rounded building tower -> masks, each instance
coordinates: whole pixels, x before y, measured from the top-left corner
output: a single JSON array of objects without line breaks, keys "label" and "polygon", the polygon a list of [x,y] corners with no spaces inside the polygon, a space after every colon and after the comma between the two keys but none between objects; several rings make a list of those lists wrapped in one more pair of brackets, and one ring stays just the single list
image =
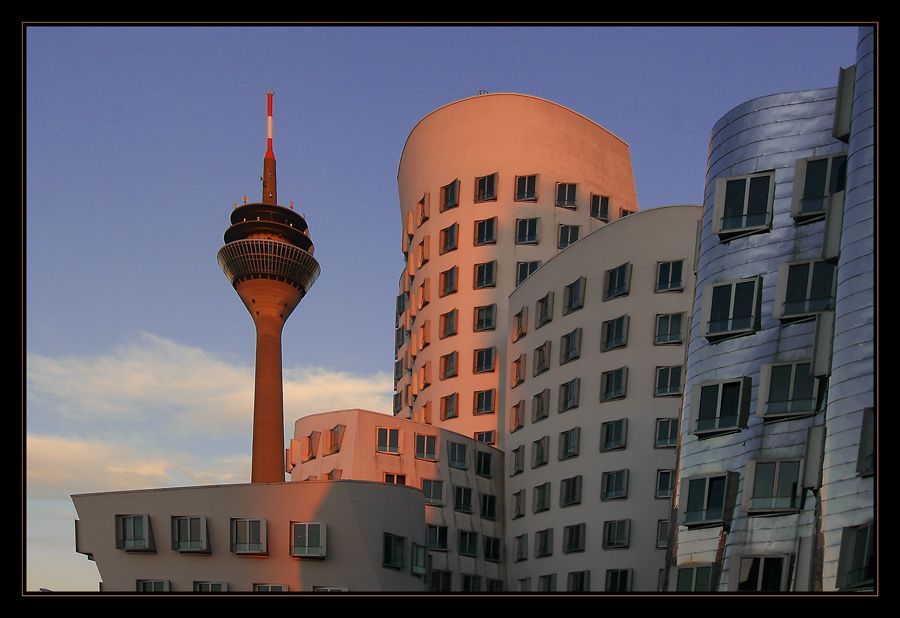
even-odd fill
[{"label": "rounded building tower", "polygon": [[224,234],[225,244],[218,253],[218,262],[253,318],[257,333],[251,482],[283,482],[285,477],[281,335],[285,322],[320,274],[320,266],[313,257],[313,247],[305,219],[291,209],[277,205],[275,162],[272,146],[272,92],[268,91],[268,145],[264,163],[262,202],[245,204],[235,208],[230,218],[231,224]]}]

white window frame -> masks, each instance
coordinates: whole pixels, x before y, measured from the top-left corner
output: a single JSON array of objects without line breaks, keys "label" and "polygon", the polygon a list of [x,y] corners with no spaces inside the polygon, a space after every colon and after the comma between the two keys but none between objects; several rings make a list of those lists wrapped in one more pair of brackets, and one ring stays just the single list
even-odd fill
[{"label": "white window frame", "polygon": [[[744,482],[744,490],[742,494],[743,510],[751,515],[763,515],[798,512],[802,506],[804,471],[804,459],[800,458],[774,460],[752,460],[745,463]],[[761,483],[764,478],[769,479],[770,472],[772,485],[768,486]]]},{"label": "white window frame", "polygon": [[425,434],[415,433],[415,458],[430,461],[437,461],[437,436]]},{"label": "white window frame", "polygon": [[515,176],[514,195],[514,201],[529,201],[533,202],[538,200],[539,175],[535,174]]},{"label": "white window frame", "polygon": [[475,186],[475,192],[474,201],[477,203],[497,200],[498,181],[498,174],[496,172],[485,176],[476,177]]},{"label": "white window frame", "polygon": [[579,237],[580,225],[568,224],[560,224],[558,228],[557,249],[564,249],[578,241]]},{"label": "white window frame", "polygon": [[577,190],[577,184],[573,183],[569,183],[557,182],[555,204],[556,206],[574,210],[577,204],[576,198]]},{"label": "white window frame", "polygon": [[[316,521],[310,522],[304,522],[292,521],[290,524],[290,555],[295,558],[310,558],[321,559],[326,557],[327,553],[327,548],[326,541],[327,539],[325,523]],[[311,533],[313,529],[318,538],[316,544],[310,541],[316,540]],[[297,543],[298,540],[306,542],[301,543]],[[303,534],[297,535],[302,530]]]},{"label": "white window frame", "polygon": [[[704,285],[702,293],[701,323],[705,338],[712,343],[730,338],[748,335],[758,331],[760,327],[762,284],[762,277],[756,276],[747,278]],[[752,286],[749,301],[749,307],[740,307],[741,311],[748,308],[751,314],[735,316],[735,293],[738,289],[747,290],[747,286]],[[727,318],[720,319],[713,323],[712,318],[714,309],[718,312],[726,309]],[[726,300],[715,292],[728,289],[727,307],[723,308],[718,306]],[[735,323],[738,318],[741,322]]]},{"label": "white window frame", "polygon": [[474,308],[473,331],[477,332],[494,330],[496,328],[497,316],[497,305],[495,304],[480,306]]},{"label": "white window frame", "polygon": [[[776,279],[775,301],[772,316],[784,323],[788,323],[815,318],[820,313],[834,310],[837,275],[837,266],[831,260],[808,260],[804,261],[779,264]],[[787,296],[792,287],[791,283],[802,277],[800,282],[805,292],[802,299],[787,300]],[[830,277],[827,283],[829,289],[827,297],[811,298],[815,284],[821,288],[822,275]]]},{"label": "white window frame", "polygon": [[[813,364],[809,359],[804,361],[768,364],[761,366],[756,412],[756,416],[768,421],[802,417],[816,414],[819,408],[820,380],[811,374]],[[787,395],[786,399],[773,399],[773,387]],[[810,393],[798,392],[800,387],[806,388],[805,379],[809,380]],[[791,373],[789,377],[784,375],[785,370]],[[809,377],[804,379],[804,373]],[[809,397],[802,396],[808,393]]]},{"label": "white window frame", "polygon": [[497,243],[497,217],[492,217],[474,221],[474,238],[473,242],[474,246],[479,246],[493,244]]},{"label": "white window frame", "polygon": [[[743,236],[764,232],[768,232],[771,228],[775,190],[775,174],[773,170],[768,170],[755,173],[718,179],[716,181],[713,211],[713,233],[719,236],[720,241],[726,241]],[[761,186],[763,180],[767,180],[764,211],[749,213],[749,205],[751,186],[756,191]],[[730,214],[726,219],[726,195],[733,190],[739,195],[743,191],[740,207],[741,211],[740,215]],[[739,221],[734,220],[739,217]]]},{"label": "white window frame", "polygon": [[[654,443],[654,448],[673,448],[677,446],[680,429],[680,419],[676,418],[656,418],[656,427]],[[664,430],[666,438],[661,437],[663,434]]]},{"label": "white window frame", "polygon": [[475,391],[473,395],[473,415],[479,415],[494,414],[496,403],[496,389],[486,389]]},{"label": "white window frame", "polygon": [[515,238],[515,244],[520,245],[534,245],[539,244],[539,218],[533,217],[533,218],[516,219]]},{"label": "white window frame", "polygon": [[620,469],[611,471],[603,472],[601,476],[601,501],[623,500],[627,498],[628,494],[628,487],[629,469]]},{"label": "white window frame", "polygon": [[[735,378],[696,383],[692,387],[690,407],[690,425],[689,433],[699,437],[712,436],[735,432],[747,428],[751,393],[751,379],[748,375]],[[732,409],[724,410],[727,414],[723,415],[723,405],[726,395],[738,395]],[[703,407],[711,405],[715,394],[714,408],[707,409]]]},{"label": "white window frame", "polygon": [[[658,314],[656,317],[656,329],[654,339],[654,345],[679,345],[683,343],[684,337],[683,329],[684,321],[684,313],[675,313],[673,314]],[[677,321],[677,331],[673,332],[673,322]]]},{"label": "white window frame", "polygon": [[683,389],[683,367],[680,365],[672,366],[656,367],[656,385],[654,391],[654,397],[668,397],[681,396]]},{"label": "white window frame", "polygon": [[628,418],[623,418],[601,423],[600,451],[603,452],[625,449],[627,444],[627,434]]},{"label": "white window frame", "polygon": [[629,261],[614,268],[608,270],[604,273],[603,296],[604,301],[627,296],[630,290],[632,265]]},{"label": "white window frame", "polygon": [[610,198],[608,196],[604,196],[597,194],[591,194],[591,201],[590,216],[593,218],[604,221],[608,221],[610,215],[609,202]]},{"label": "white window frame", "polygon": [[684,290],[684,260],[674,260],[670,261],[657,263],[657,276],[655,288],[655,292],[672,292]]},{"label": "white window frame", "polygon": [[231,552],[240,555],[267,555],[267,521],[263,518],[230,518]]},{"label": "white window frame", "polygon": [[[399,455],[401,442],[400,437],[400,429],[391,427],[379,426],[376,430],[376,453]],[[381,439],[383,435],[384,440]]]},{"label": "white window frame", "polygon": [[[726,518],[730,516],[733,487],[736,482],[736,474],[729,472],[714,473],[689,477],[680,481],[681,498],[684,508],[680,514],[681,520],[680,524],[692,528],[697,528],[722,525]],[[722,499],[717,496],[720,490]],[[717,491],[713,492],[713,483]],[[699,497],[700,503],[695,502]]]},{"label": "white window frame", "polygon": [[538,260],[537,261],[517,262],[516,269],[516,286],[520,285],[532,274],[540,267],[542,261]]},{"label": "white window frame", "polygon": [[[797,225],[824,219],[827,213],[835,209],[843,210],[846,187],[846,168],[848,156],[846,152],[812,157],[797,160],[795,164],[792,200],[791,207],[791,215]],[[824,182],[815,195],[808,195],[812,192],[809,188],[811,178],[808,173],[810,167],[819,163],[824,163],[825,167]]]},{"label": "white window frame", "polygon": [[449,441],[448,458],[448,463],[451,467],[461,469],[467,469],[467,445],[464,443]]},{"label": "white window frame", "polygon": [[474,289],[483,289],[495,287],[497,279],[497,260],[488,262],[475,264],[474,269],[474,280],[473,285]]},{"label": "white window frame", "polygon": [[[155,552],[155,547],[149,514],[123,514],[115,516],[116,536],[116,548],[129,552]],[[140,536],[137,536],[136,525],[139,521],[140,528]]]}]

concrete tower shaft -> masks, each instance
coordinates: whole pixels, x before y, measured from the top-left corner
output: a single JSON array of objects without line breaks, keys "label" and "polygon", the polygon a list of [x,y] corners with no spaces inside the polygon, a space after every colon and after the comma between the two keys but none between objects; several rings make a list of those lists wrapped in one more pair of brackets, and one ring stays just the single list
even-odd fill
[{"label": "concrete tower shaft", "polygon": [[282,350],[281,341],[284,323],[320,274],[320,266],[312,256],[314,249],[305,219],[295,211],[276,205],[275,160],[272,148],[272,93],[268,92],[268,144],[264,162],[262,202],[237,206],[231,216],[231,224],[224,234],[225,245],[218,252],[218,262],[252,317],[257,331],[251,482],[283,482],[285,477],[282,366]]}]

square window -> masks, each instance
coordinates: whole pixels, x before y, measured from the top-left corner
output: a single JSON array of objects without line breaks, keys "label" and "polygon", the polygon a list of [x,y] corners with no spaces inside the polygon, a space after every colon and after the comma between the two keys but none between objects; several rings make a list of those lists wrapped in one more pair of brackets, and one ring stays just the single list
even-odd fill
[{"label": "square window", "polygon": [[615,500],[627,498],[628,470],[616,470],[618,471],[603,472],[601,480],[601,500]]},{"label": "square window", "polygon": [[442,481],[436,480],[422,479],[422,488],[425,495],[425,501],[426,505],[437,506],[443,506],[442,487]]},{"label": "square window", "polygon": [[497,307],[495,303],[491,305],[476,307],[474,311],[474,331],[479,331],[494,330],[496,326],[496,319]]},{"label": "square window", "polygon": [[325,524],[318,522],[311,522],[307,523],[293,522],[291,525],[291,555],[295,557],[310,557],[321,558],[326,555],[326,533]]},{"label": "square window", "polygon": [[632,579],[632,569],[610,569],[606,571],[606,580],[605,591],[610,592],[627,592],[631,591]]},{"label": "square window", "polygon": [[655,291],[659,292],[666,291],[679,291],[684,289],[684,285],[682,273],[683,263],[682,259],[677,261],[662,262],[657,265],[657,278]]},{"label": "square window", "polygon": [[770,592],[787,591],[790,578],[792,559],[788,556],[756,556],[754,557],[741,557],[739,576],[737,587],[737,591],[751,591]]},{"label": "square window", "polygon": [[382,453],[388,453],[395,454],[399,453],[399,429],[395,428],[378,427],[377,430],[377,442],[376,451]]},{"label": "square window", "polygon": [[558,183],[557,186],[556,206],[574,209],[576,206],[576,184],[570,183]]},{"label": "square window", "polygon": [[459,530],[458,533],[459,544],[458,551],[460,555],[467,556],[477,556],[477,543],[478,537],[477,533],[473,531]]},{"label": "square window", "polygon": [[709,565],[697,565],[699,566],[681,567],[677,569],[676,584],[676,591],[683,592],[708,592],[712,590],[712,567]]},{"label": "square window", "polygon": [[430,590],[433,592],[447,592],[451,591],[451,584],[452,572],[450,571],[432,569],[431,574],[431,583]]},{"label": "square window", "polygon": [[496,286],[496,271],[497,273],[496,261],[491,261],[491,262],[476,264],[475,269],[474,287],[477,289],[492,287]]},{"label": "square window", "polygon": [[677,447],[679,428],[679,420],[674,418],[672,419],[657,419],[656,424],[656,435],[654,445],[657,448]]},{"label": "square window", "polygon": [[528,262],[517,262],[516,286],[520,285],[525,279],[538,269],[541,264],[541,261],[532,261]]},{"label": "square window", "polygon": [[567,576],[567,592],[586,592],[590,590],[589,583],[589,571],[585,570],[586,571],[570,572]]},{"label": "square window", "polygon": [[629,547],[630,525],[630,519],[604,521],[603,549],[623,549]]},{"label": "square window", "polygon": [[496,200],[497,196],[496,190],[497,184],[497,174],[495,173],[490,175],[476,178],[476,187],[475,202],[480,202]]},{"label": "square window", "polygon": [[516,183],[515,196],[516,201],[537,201],[537,175],[529,175],[527,176],[517,176],[515,182]]},{"label": "square window", "polygon": [[592,194],[591,197],[591,202],[590,215],[591,217],[605,221],[609,220],[609,198],[610,197]]},{"label": "square window", "polygon": [[842,210],[846,186],[847,160],[846,152],[835,155],[797,160],[795,167],[791,214],[798,224],[822,219],[827,211],[836,208]]},{"label": "square window", "polygon": [[813,318],[820,312],[832,310],[834,306],[836,264],[829,261],[818,260],[795,263],[783,263],[778,266],[775,302],[773,315],[784,323]]},{"label": "square window", "polygon": [[629,322],[629,316],[624,315],[614,319],[602,322],[601,341],[601,351],[607,351],[627,346],[627,341]]},{"label": "square window", "polygon": [[760,376],[759,397],[757,404],[757,414],[768,421],[815,414],[818,408],[818,404],[820,384],[819,380],[811,375],[811,362],[806,362],[763,365]]},{"label": "square window", "polygon": [[448,528],[443,526],[428,524],[426,531],[426,545],[427,549],[432,550],[446,551],[448,547]]},{"label": "square window", "polygon": [[267,528],[265,519],[230,519],[231,533],[231,552],[238,554],[265,554],[267,550],[266,543],[266,538]]},{"label": "square window", "polygon": [[492,244],[496,242],[497,218],[493,217],[485,220],[479,220],[475,222],[475,238],[474,243],[477,247],[479,245]]},{"label": "square window", "polygon": [[416,449],[415,456],[417,459],[436,460],[436,445],[437,437],[430,435],[416,434],[415,438],[416,442]]},{"label": "square window", "polygon": [[456,486],[454,490],[455,491],[454,498],[454,510],[461,512],[470,513],[472,512],[472,492],[471,488],[462,486]]},{"label": "square window", "polygon": [[745,509],[751,514],[767,514],[783,512],[794,512],[800,509],[801,497],[802,461],[798,459],[791,460],[759,461],[747,462],[745,476],[745,487],[752,488],[748,501],[745,495]]},{"label": "square window", "polygon": [[689,526],[718,525],[724,522],[726,490],[728,486],[728,476],[724,474],[705,477],[692,478],[688,480],[687,489],[687,502],[683,518],[684,525]]},{"label": "square window", "polygon": [[571,553],[584,551],[585,545],[585,523],[581,523],[573,525],[565,526],[563,532],[563,553]]},{"label": "square window", "polygon": [[676,396],[682,393],[682,366],[673,366],[671,367],[657,367],[656,371],[657,375],[656,384],[654,395],[659,397],[672,396]]},{"label": "square window", "polygon": [[761,293],[761,277],[753,277],[747,279],[704,286],[702,306],[703,317],[702,323],[706,325],[705,337],[711,342],[733,337],[751,334],[759,329]]},{"label": "square window", "polygon": [[654,342],[657,345],[664,345],[679,344],[683,342],[682,327],[682,314],[670,314],[658,315],[656,319],[656,330]]},{"label": "square window", "polygon": [[149,515],[145,514],[139,515],[116,515],[115,521],[116,529],[116,548],[129,552],[138,551],[156,552],[151,528]]},{"label": "square window", "polygon": [[579,226],[575,225],[568,225],[562,224],[559,226],[558,241],[558,249],[564,249],[577,241],[579,236]]},{"label": "square window", "polygon": [[774,199],[774,171],[716,180],[713,227],[716,234],[723,241],[750,234],[768,231],[771,225],[772,207]]},{"label": "square window", "polygon": [[538,228],[539,218],[529,218],[525,219],[516,219],[516,236],[515,240],[516,244],[537,244],[539,240],[538,233]]},{"label": "square window", "polygon": [[605,278],[603,299],[608,300],[620,297],[625,296],[629,293],[631,273],[632,268],[630,263],[626,263],[614,268],[606,271],[604,277]]},{"label": "square window", "polygon": [[841,590],[856,590],[873,587],[877,565],[876,556],[876,533],[874,524],[868,523],[863,525],[844,528],[842,532],[836,587]]},{"label": "square window", "polygon": [[582,476],[579,475],[561,480],[560,507],[565,507],[580,504],[581,500]]},{"label": "square window", "polygon": [[698,384],[693,386],[691,402],[691,420],[694,434],[700,437],[736,431],[747,427],[750,399],[750,377],[743,377],[725,381]]},{"label": "square window", "polygon": [[606,372],[601,375],[601,393],[600,397],[601,401],[609,401],[624,398],[626,394],[627,376],[627,367],[623,367],[618,369]]},{"label": "square window", "polygon": [[491,414],[494,412],[495,398],[495,390],[493,389],[477,391],[474,394],[474,414],[478,415],[485,414]]},{"label": "square window", "polygon": [[449,463],[451,467],[466,469],[467,465],[467,445],[463,443],[450,442],[449,447]]}]

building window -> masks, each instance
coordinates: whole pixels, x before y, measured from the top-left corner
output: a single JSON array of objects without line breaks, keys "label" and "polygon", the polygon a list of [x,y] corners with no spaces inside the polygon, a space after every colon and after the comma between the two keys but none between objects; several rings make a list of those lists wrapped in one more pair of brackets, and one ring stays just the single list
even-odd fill
[{"label": "building window", "polygon": [[476,466],[475,470],[477,475],[490,478],[492,474],[492,465],[491,467],[492,460],[491,453],[480,451],[476,451]]},{"label": "building window", "polygon": [[170,585],[169,580],[136,580],[136,592],[168,592],[170,589]]},{"label": "building window", "polygon": [[818,408],[819,380],[811,375],[811,364],[807,362],[763,365],[760,375],[759,398],[757,405],[758,414],[767,420],[787,418],[814,414]]},{"label": "building window", "polygon": [[550,505],[550,495],[551,485],[549,481],[534,487],[533,494],[533,502],[532,509],[533,513],[541,512],[549,509]]},{"label": "building window", "polygon": [[514,537],[515,548],[514,561],[517,562],[527,560],[528,552],[527,533]]},{"label": "building window", "polygon": [[514,476],[524,471],[524,445],[520,445],[512,449],[511,454],[511,461],[510,476]]},{"label": "building window", "polygon": [[716,475],[689,479],[687,487],[687,502],[684,514],[684,524],[688,526],[713,525],[720,524],[724,519],[725,500],[728,481],[727,474]]},{"label": "building window", "polygon": [[592,194],[591,197],[591,202],[590,215],[591,217],[605,221],[609,220],[609,198],[610,197]]},{"label": "building window", "polygon": [[563,533],[563,553],[571,553],[584,551],[585,545],[585,523],[581,523],[573,525],[565,526]]},{"label": "building window", "polygon": [[486,561],[499,562],[501,555],[501,542],[499,538],[496,537],[484,536],[484,558]]},{"label": "building window", "polygon": [[624,398],[626,394],[627,376],[627,368],[623,367],[618,369],[602,373],[601,376],[601,401],[609,401]]},{"label": "building window", "polygon": [[[497,497],[490,494],[481,494],[481,505],[480,514],[482,518],[490,520],[495,520],[497,516]],[[490,477],[490,474],[486,475]]]},{"label": "building window", "polygon": [[425,504],[433,506],[443,506],[442,487],[442,481],[436,480],[422,479],[422,486],[425,496]]},{"label": "building window", "polygon": [[490,175],[476,178],[476,185],[475,202],[480,202],[496,200],[497,196],[496,190],[497,182],[497,174],[495,173]]},{"label": "building window", "polygon": [[474,394],[474,414],[478,415],[483,414],[492,414],[494,411],[495,393],[495,389],[487,389],[489,390],[476,391]]},{"label": "building window", "polygon": [[418,459],[436,460],[436,445],[437,437],[429,435],[416,434],[415,439],[415,457]]},{"label": "building window", "polygon": [[791,214],[797,223],[804,223],[824,218],[826,212],[834,207],[842,210],[846,185],[847,155],[843,153],[820,158],[801,159],[796,162],[795,168]]},{"label": "building window", "polygon": [[564,302],[563,315],[570,313],[583,307],[586,281],[586,277],[581,277],[565,287],[564,294]]},{"label": "building window", "polygon": [[556,573],[551,574],[547,574],[538,576],[537,591],[542,592],[552,592],[556,591]]},{"label": "building window", "polygon": [[440,365],[441,379],[444,380],[457,376],[457,368],[458,352],[455,351],[440,357]]},{"label": "building window", "polygon": [[540,467],[547,464],[549,460],[548,444],[549,440],[549,436],[544,436],[532,442],[532,468]]},{"label": "building window", "polygon": [[476,264],[475,267],[475,273],[474,288],[479,289],[496,286],[496,261],[491,261],[491,262]]},{"label": "building window", "polygon": [[441,212],[458,206],[459,202],[459,180],[457,179],[441,188]]},{"label": "building window", "polygon": [[799,510],[801,499],[801,459],[792,460],[760,461],[748,462],[745,469],[745,477],[744,482],[745,492],[749,492],[749,488],[753,488],[749,496],[749,502],[745,501],[745,508],[751,514],[766,514],[782,512],[791,512]]},{"label": "building window", "polygon": [[711,582],[712,570],[712,566],[708,565],[700,566],[681,567],[677,569],[676,582],[676,591],[683,592],[708,592],[712,590]]},{"label": "building window", "polygon": [[430,279],[426,278],[419,287],[418,296],[418,303],[417,308],[421,309],[428,305],[430,301]]},{"label": "building window", "polygon": [[616,470],[618,471],[603,472],[601,480],[601,500],[615,500],[627,498],[628,470]]},{"label": "building window", "polygon": [[627,425],[627,419],[621,419],[602,423],[601,428],[601,439],[600,450],[604,452],[614,450],[624,449],[626,445]]},{"label": "building window", "polygon": [[377,430],[377,445],[376,450],[377,452],[394,454],[399,453],[399,429],[395,428],[378,427]]},{"label": "building window", "polygon": [[537,201],[537,175],[529,175],[527,176],[517,176],[516,178],[515,201]]},{"label": "building window", "polygon": [[770,230],[772,207],[774,196],[774,171],[716,180],[713,224],[715,233],[719,235],[720,240],[729,240],[736,237]]},{"label": "building window", "polygon": [[439,253],[442,254],[458,249],[458,223],[454,223],[446,228],[445,228],[440,231],[440,249]]},{"label": "building window", "polygon": [[580,357],[580,353],[582,334],[582,330],[580,327],[561,337],[560,362],[561,365],[567,363]]},{"label": "building window", "polygon": [[623,549],[629,547],[630,525],[630,519],[604,521],[603,549]]},{"label": "building window", "polygon": [[451,580],[452,572],[450,571],[433,569],[431,572],[431,583],[430,590],[433,592],[451,592]]},{"label": "building window", "polygon": [[416,263],[418,268],[420,268],[428,262],[430,258],[430,236],[426,235],[416,248]]},{"label": "building window", "polygon": [[558,249],[564,249],[577,241],[579,236],[579,226],[575,225],[568,225],[562,224],[559,226],[558,241]]},{"label": "building window", "polygon": [[443,297],[456,292],[458,287],[458,266],[454,266],[449,269],[441,272],[439,276],[440,290],[439,296]]},{"label": "building window", "polygon": [[457,310],[454,309],[446,313],[445,313],[440,316],[440,338],[442,339],[457,334]]},{"label": "building window", "polygon": [[534,395],[532,399],[532,423],[535,423],[548,417],[549,409],[549,389],[545,389],[540,393]]},{"label": "building window", "polygon": [[522,489],[512,494],[512,509],[511,518],[516,519],[525,516],[526,500],[526,489]]},{"label": "building window", "polygon": [[574,209],[576,206],[576,184],[570,183],[557,183],[556,206]]},{"label": "building window", "polygon": [[836,268],[833,262],[820,260],[795,263],[781,263],[778,268],[773,316],[785,323],[811,318],[823,311],[834,309],[835,277]]},{"label": "building window", "polygon": [[836,587],[841,590],[850,590],[873,587],[876,568],[876,535],[875,528],[872,522],[864,525],[844,528],[842,532]]},{"label": "building window", "polygon": [[570,572],[567,576],[567,592],[586,592],[590,590],[589,583],[589,571],[585,570],[586,571]]},{"label": "building window", "polygon": [[559,448],[558,459],[561,460],[569,459],[578,456],[580,443],[580,427],[575,427],[569,430],[561,432],[559,436]]},{"label": "building window", "polygon": [[735,431],[746,427],[750,401],[750,377],[744,377],[733,380],[700,384],[693,387],[691,406],[691,415],[694,429],[693,433],[699,436]]},{"label": "building window", "polygon": [[455,393],[448,395],[441,398],[441,405],[440,412],[441,420],[446,420],[457,417],[458,412],[457,408],[458,398],[458,393]]},{"label": "building window", "polygon": [[320,558],[326,556],[326,533],[325,524],[316,522],[308,523],[301,523],[295,522],[291,524],[291,536],[292,540],[291,551],[291,555],[295,557],[315,557]]},{"label": "building window", "polygon": [[405,547],[406,539],[403,537],[385,532],[383,535],[383,566],[390,568],[397,569],[403,568],[404,562]]},{"label": "building window", "polygon": [[423,576],[427,573],[428,555],[425,547],[415,543],[411,543],[411,573],[415,576]]},{"label": "building window", "polygon": [[449,465],[452,467],[464,469],[467,467],[466,457],[467,459],[467,445],[463,443],[451,442],[449,444]]},{"label": "building window", "polygon": [[536,271],[541,264],[541,261],[531,261],[529,262],[517,262],[516,281],[516,286],[520,285],[526,278]]},{"label": "building window", "polygon": [[475,236],[474,243],[477,247],[479,245],[492,244],[496,242],[497,218],[493,217],[485,220],[479,220],[475,222]]},{"label": "building window", "polygon": [[576,377],[571,380],[560,385],[559,390],[559,398],[558,405],[560,414],[571,409],[577,408],[579,403],[580,377]]},{"label": "building window", "polygon": [[668,498],[672,496],[674,488],[674,470],[658,470],[657,475],[655,498]]},{"label": "building window", "polygon": [[667,314],[663,315],[658,315],[656,319],[656,333],[654,343],[658,345],[680,344],[683,340],[682,331],[682,314]]},{"label": "building window", "polygon": [[464,530],[458,530],[458,554],[465,556],[477,556],[477,542],[478,536],[476,532]]},{"label": "building window", "polygon": [[206,517],[202,516],[199,517],[172,517],[173,529],[173,545],[172,549],[183,552],[208,552]]},{"label": "building window", "polygon": [[267,550],[266,543],[266,539],[267,527],[265,519],[230,519],[231,535],[231,552],[238,554],[265,554]]},{"label": "building window", "polygon": [[654,396],[671,396],[680,395],[682,391],[682,383],[681,379],[682,373],[682,366],[673,366],[671,367],[657,367],[656,371],[657,375],[656,384]]},{"label": "building window", "polygon": [[579,475],[561,480],[560,507],[565,507],[580,504],[581,500],[582,476]]},{"label": "building window", "polygon": [[515,387],[525,381],[526,361],[526,354],[522,353],[512,362],[511,371],[511,387]]},{"label": "building window", "polygon": [[432,550],[446,551],[448,547],[448,528],[445,526],[434,525],[428,524],[426,528],[426,545],[427,549]]},{"label": "building window", "polygon": [[416,217],[417,225],[420,226],[428,220],[430,213],[430,202],[429,195],[427,192],[417,204]]},{"label": "building window", "polygon": [[770,592],[787,591],[790,578],[790,573],[793,560],[788,556],[757,556],[753,557],[741,557],[737,591],[749,591]]},{"label": "building window", "polygon": [[631,263],[626,263],[614,268],[606,271],[604,277],[604,292],[603,299],[608,300],[628,295],[630,289],[631,267]]},{"label": "building window", "polygon": [[289,586],[284,584],[253,584],[253,592],[285,592],[289,591]]},{"label": "building window", "polygon": [[550,357],[551,343],[549,340],[535,349],[533,354],[534,360],[533,375],[536,376],[548,370],[550,365]]},{"label": "building window", "polygon": [[474,311],[474,331],[479,331],[494,330],[496,326],[496,317],[497,307],[495,303],[491,305],[476,307]]},{"label": "building window", "polygon": [[524,426],[524,418],[525,412],[524,408],[525,402],[521,400],[511,407],[510,420],[510,433],[514,432],[520,429]]},{"label": "building window", "polygon": [[627,346],[627,341],[629,321],[629,316],[624,315],[619,317],[602,323],[601,340],[601,351],[607,351]]},{"label": "building window", "polygon": [[495,358],[495,347],[490,348],[476,349],[474,352],[474,363],[473,372],[476,373],[494,372]]},{"label": "building window", "polygon": [[154,552],[155,548],[148,514],[140,515],[116,515],[115,519],[116,531],[116,548],[128,551],[143,551]]},{"label": "building window", "polygon": [[683,290],[684,284],[682,274],[683,261],[679,260],[680,261],[662,262],[657,265],[657,279],[655,291],[659,292],[664,291],[668,291]]},{"label": "building window", "polygon": [[657,448],[677,447],[679,427],[679,420],[675,418],[669,419],[657,419],[656,424],[656,435],[654,445]]},{"label": "building window", "polygon": [[539,218],[528,218],[526,219],[516,219],[516,233],[515,240],[516,244],[536,244],[539,242],[538,231]]},{"label": "building window", "polygon": [[551,528],[537,531],[535,541],[535,557],[538,558],[552,555],[552,536],[553,529]]},{"label": "building window", "polygon": [[607,569],[606,574],[605,592],[630,592],[632,583],[632,569]]},{"label": "building window", "polygon": [[658,520],[657,527],[657,537],[656,548],[660,549],[664,549],[668,547],[668,540],[669,522],[667,518],[662,520]]},{"label": "building window", "polygon": [[536,328],[539,328],[552,320],[553,307],[553,291],[549,292],[542,298],[537,301],[536,310]]},{"label": "building window", "polygon": [[517,341],[527,334],[527,307],[523,307],[520,311],[516,313],[513,319],[513,334],[512,338],[513,342]]},{"label": "building window", "polygon": [[750,334],[759,329],[761,277],[754,277],[742,280],[703,286],[703,322],[706,326],[706,338],[712,342],[727,338]]}]

